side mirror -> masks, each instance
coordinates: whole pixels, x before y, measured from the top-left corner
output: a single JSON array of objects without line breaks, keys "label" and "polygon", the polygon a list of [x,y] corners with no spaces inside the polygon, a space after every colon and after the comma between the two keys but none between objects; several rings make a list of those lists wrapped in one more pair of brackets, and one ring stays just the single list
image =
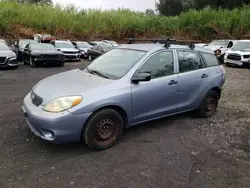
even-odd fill
[{"label": "side mirror", "polygon": [[57,49],[57,51],[62,51],[59,49]]},{"label": "side mirror", "polygon": [[151,79],[151,74],[149,73],[139,73],[135,74],[132,78],[132,82],[134,83],[143,82],[150,81]]}]

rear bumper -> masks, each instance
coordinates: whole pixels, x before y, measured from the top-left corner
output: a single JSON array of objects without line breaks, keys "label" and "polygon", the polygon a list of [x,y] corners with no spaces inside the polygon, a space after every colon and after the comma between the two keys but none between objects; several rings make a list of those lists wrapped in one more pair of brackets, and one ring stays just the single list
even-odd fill
[{"label": "rear bumper", "polygon": [[66,143],[79,142],[81,139],[82,130],[84,125],[88,118],[89,118],[90,114],[71,114],[70,112],[66,111],[59,113],[52,113],[46,112],[42,110],[42,106],[37,107],[32,104],[30,94],[28,94],[25,98],[23,102],[23,106],[21,108],[24,115],[29,128],[34,134],[44,140],[54,143]]}]

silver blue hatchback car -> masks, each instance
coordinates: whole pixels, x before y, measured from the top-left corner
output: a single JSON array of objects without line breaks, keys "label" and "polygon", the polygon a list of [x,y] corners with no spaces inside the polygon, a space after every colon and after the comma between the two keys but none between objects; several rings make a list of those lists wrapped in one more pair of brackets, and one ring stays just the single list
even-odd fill
[{"label": "silver blue hatchback car", "polygon": [[71,70],[48,77],[42,80],[34,86],[24,99],[22,109],[28,124],[33,133],[45,140],[55,143],[63,143],[84,141],[90,147],[94,149],[105,149],[114,145],[120,137],[124,129],[145,122],[172,115],[194,110],[199,116],[207,118],[212,116],[216,111],[221,94],[222,87],[225,81],[225,69],[220,64],[213,52],[202,48],[197,48],[184,45],[173,45],[167,46],[163,44],[129,44],[120,46],[104,54],[82,69]]}]

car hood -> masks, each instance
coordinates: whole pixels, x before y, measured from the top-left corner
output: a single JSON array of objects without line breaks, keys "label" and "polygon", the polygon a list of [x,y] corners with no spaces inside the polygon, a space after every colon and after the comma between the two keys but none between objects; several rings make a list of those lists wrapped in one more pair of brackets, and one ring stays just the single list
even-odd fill
[{"label": "car hood", "polygon": [[102,92],[104,87],[106,87],[115,81],[113,80],[106,79],[95,75],[92,75],[82,70],[78,69],[73,69],[75,70],[72,70],[57,74],[50,76],[42,80],[36,84],[33,88],[34,93],[43,98],[43,105],[45,105],[52,100],[58,97],[73,95],[79,95],[84,96],[87,92],[98,91]]},{"label": "car hood", "polygon": [[214,51],[218,49],[221,49],[223,47],[214,45],[208,45],[210,46],[206,46],[203,48],[209,49]]},{"label": "car hood", "polygon": [[82,50],[86,52],[87,52],[88,49],[91,49],[89,48],[80,48],[80,50]]},{"label": "car hood", "polygon": [[229,49],[228,54],[233,54],[246,55],[250,55],[250,49],[248,50],[241,51],[235,50],[230,50]]},{"label": "car hood", "polygon": [[0,56],[3,57],[11,57],[16,55],[13,51],[9,50],[0,50]]},{"label": "car hood", "polygon": [[56,48],[61,50],[59,51],[66,52],[77,52],[75,53],[79,52],[79,50],[70,48],[58,48]]}]

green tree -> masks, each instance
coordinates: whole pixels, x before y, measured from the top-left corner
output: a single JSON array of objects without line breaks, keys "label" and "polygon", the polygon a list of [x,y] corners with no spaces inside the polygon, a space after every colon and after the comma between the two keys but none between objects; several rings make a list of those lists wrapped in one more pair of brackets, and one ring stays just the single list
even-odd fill
[{"label": "green tree", "polygon": [[154,15],[155,14],[153,9],[146,9],[145,14],[151,16],[149,15]]},{"label": "green tree", "polygon": [[160,14],[168,16],[175,16],[180,14],[183,9],[183,5],[181,0],[158,0],[160,1],[156,3],[156,8],[160,13]]},{"label": "green tree", "polygon": [[39,4],[53,5],[51,4],[53,4],[52,0],[18,0],[18,2],[23,3]]}]

